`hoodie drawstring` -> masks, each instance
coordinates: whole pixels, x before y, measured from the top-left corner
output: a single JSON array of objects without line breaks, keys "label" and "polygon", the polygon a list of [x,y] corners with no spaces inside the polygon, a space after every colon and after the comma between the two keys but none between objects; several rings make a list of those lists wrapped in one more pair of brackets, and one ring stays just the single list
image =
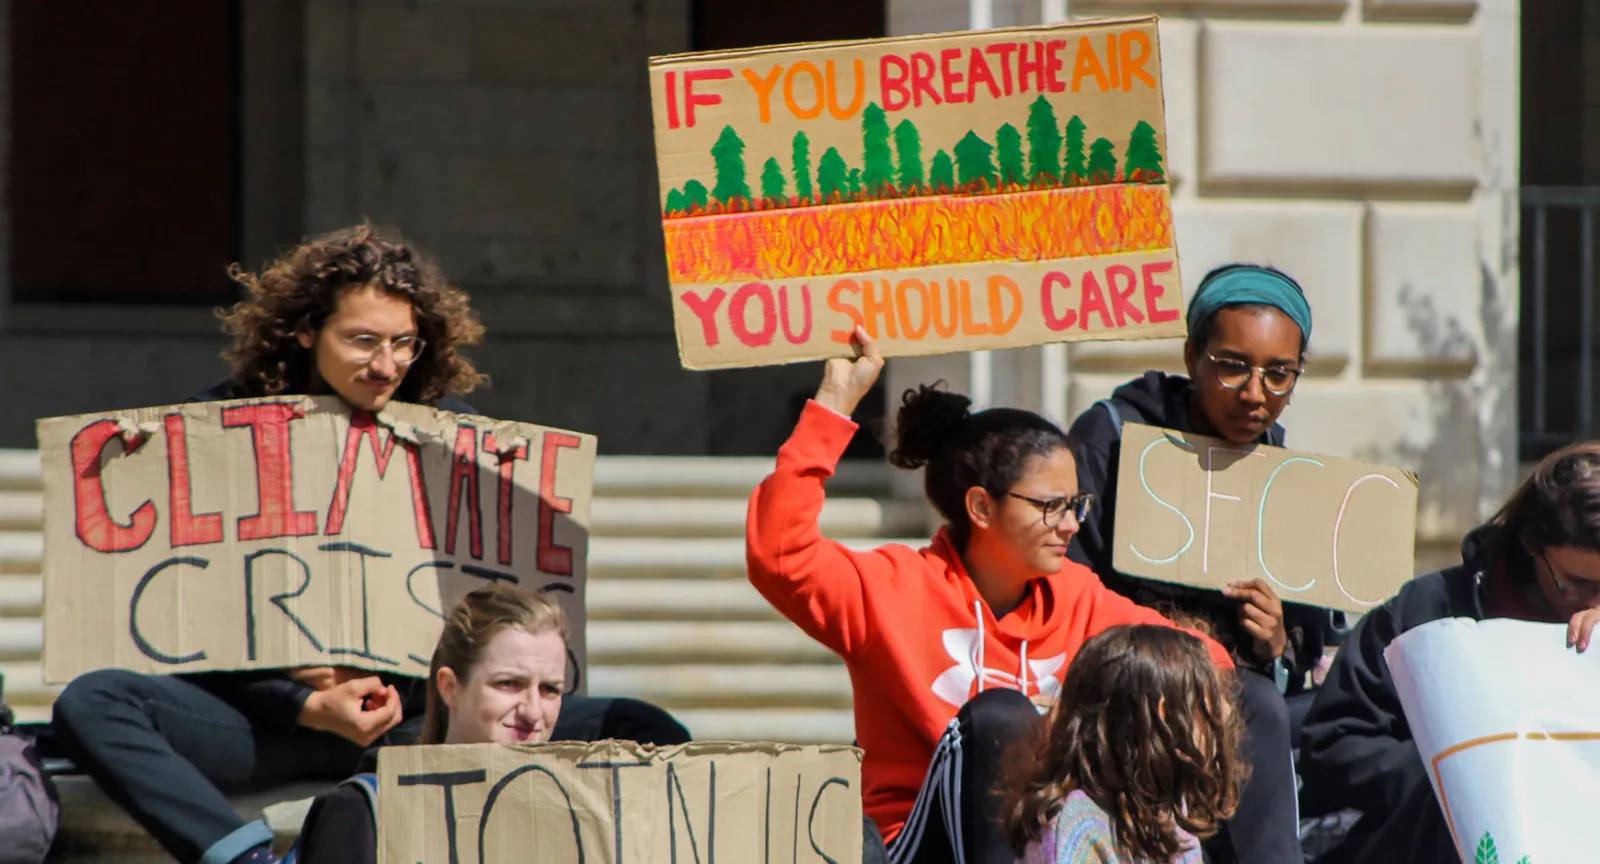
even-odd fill
[{"label": "hoodie drawstring", "polygon": [[[985,658],[985,628],[982,613],[981,601],[975,600],[973,604],[975,617],[977,624],[977,638],[974,658],[978,693],[984,692],[986,675]],[[1029,642],[1025,638],[1021,644],[1018,679],[1018,690],[1027,696],[1028,677],[1027,656]]]}]

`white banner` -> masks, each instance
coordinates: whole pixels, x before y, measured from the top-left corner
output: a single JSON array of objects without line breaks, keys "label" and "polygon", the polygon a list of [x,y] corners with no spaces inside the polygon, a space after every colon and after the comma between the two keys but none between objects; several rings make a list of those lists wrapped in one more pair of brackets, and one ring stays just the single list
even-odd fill
[{"label": "white banner", "polygon": [[1434,622],[1402,634],[1385,652],[1405,715],[1462,859],[1470,864],[1563,864],[1600,858],[1593,829],[1600,786],[1600,644],[1581,654],[1566,646],[1566,625],[1494,620],[1451,619]]}]

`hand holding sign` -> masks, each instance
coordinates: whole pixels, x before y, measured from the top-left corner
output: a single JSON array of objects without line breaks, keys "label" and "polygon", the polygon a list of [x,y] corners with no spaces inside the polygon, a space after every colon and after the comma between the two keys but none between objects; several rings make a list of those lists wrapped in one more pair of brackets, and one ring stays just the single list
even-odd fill
[{"label": "hand holding sign", "polygon": [[300,725],[321,731],[332,732],[363,746],[368,746],[402,721],[401,699],[393,685],[385,686],[378,677],[372,676],[344,682],[330,689],[317,691],[308,696],[299,718]]},{"label": "hand holding sign", "polygon": [[288,677],[292,680],[308,685],[319,691],[327,690],[351,680],[364,676],[368,674],[362,670],[344,666],[313,666],[311,667],[298,667],[288,670]]},{"label": "hand holding sign", "polygon": [[1591,643],[1591,637],[1596,627],[1600,622],[1600,608],[1591,608],[1581,611],[1572,617],[1568,626],[1567,643],[1569,647],[1574,647],[1580,653],[1586,651]]},{"label": "hand holding sign", "polygon": [[853,359],[835,357],[827,360],[823,381],[815,397],[815,401],[847,417],[851,415],[875,383],[884,365],[884,360],[874,342],[859,325],[852,333],[852,345],[859,354]]},{"label": "hand holding sign", "polygon": [[1243,602],[1239,614],[1241,625],[1254,641],[1254,651],[1258,659],[1266,663],[1283,654],[1287,643],[1287,635],[1284,625],[1284,614],[1281,600],[1265,581],[1259,578],[1246,582],[1237,582],[1223,589],[1224,596]]}]

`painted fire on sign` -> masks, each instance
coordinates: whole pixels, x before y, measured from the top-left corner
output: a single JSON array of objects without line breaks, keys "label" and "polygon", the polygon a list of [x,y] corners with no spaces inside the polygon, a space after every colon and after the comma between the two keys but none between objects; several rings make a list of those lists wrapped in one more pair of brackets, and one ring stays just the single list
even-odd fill
[{"label": "painted fire on sign", "polygon": [[1148,17],[1036,28],[657,57],[651,71],[664,229],[681,356],[689,368],[764,365],[840,354],[854,325],[863,326],[890,355],[925,354],[1083,339],[1161,338],[1183,334],[1165,150],[1156,19]]}]

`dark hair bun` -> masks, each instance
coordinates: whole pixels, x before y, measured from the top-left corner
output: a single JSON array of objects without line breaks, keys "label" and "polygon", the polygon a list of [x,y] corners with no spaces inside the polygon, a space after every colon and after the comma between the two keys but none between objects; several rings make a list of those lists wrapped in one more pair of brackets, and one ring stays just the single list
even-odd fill
[{"label": "dark hair bun", "polygon": [[970,417],[971,401],[968,397],[941,389],[946,382],[940,381],[933,385],[922,385],[904,392],[896,423],[896,443],[888,458],[891,464],[901,469],[914,470],[928,464],[953,437]]}]

